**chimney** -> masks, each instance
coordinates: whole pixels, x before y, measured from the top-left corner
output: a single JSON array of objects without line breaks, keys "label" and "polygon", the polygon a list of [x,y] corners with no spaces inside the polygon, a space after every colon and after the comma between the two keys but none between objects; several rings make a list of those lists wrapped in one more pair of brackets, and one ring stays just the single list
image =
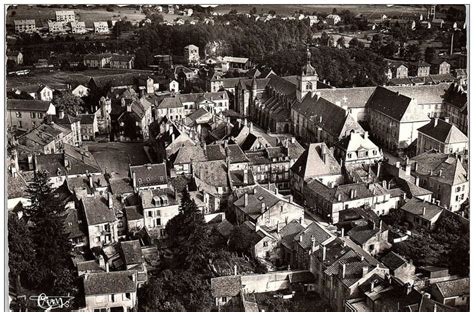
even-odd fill
[{"label": "chimney", "polygon": [[276,186],[274,191],[275,195],[278,195],[279,194],[278,189]]},{"label": "chimney", "polygon": [[105,271],[108,272],[109,272],[109,263],[107,262],[105,262]]},{"label": "chimney", "polygon": [[395,165],[397,167],[395,168],[400,168],[400,163],[398,160]]},{"label": "chimney", "polygon": [[92,175],[89,175],[89,185],[92,190],[94,187],[93,183],[93,179]]},{"label": "chimney", "polygon": [[326,259],[326,247],[324,244],[322,247],[322,260],[325,261]]},{"label": "chimney", "polygon": [[249,183],[248,170],[249,169],[244,169],[243,172],[243,184],[246,185]]},{"label": "chimney", "polygon": [[137,186],[136,174],[134,170],[132,173],[132,179],[133,189],[136,190]]},{"label": "chimney", "polygon": [[377,173],[376,174],[377,178],[380,177],[381,165],[381,164],[379,161],[377,164]]},{"label": "chimney", "polygon": [[249,127],[250,128],[250,132],[253,132],[253,124],[251,121]]},{"label": "chimney", "polygon": [[342,199],[342,194],[338,193],[340,194],[337,194],[337,200],[339,203]]},{"label": "chimney", "polygon": [[264,202],[262,202],[261,205],[261,212],[262,214],[266,211],[265,210],[266,207]]},{"label": "chimney", "polygon": [[299,242],[302,242],[303,240],[303,235],[302,233],[299,237]]},{"label": "chimney", "polygon": [[62,109],[58,111],[58,115],[59,119],[64,119],[65,115],[63,110]]},{"label": "chimney", "polygon": [[415,185],[418,186],[419,186],[419,180],[420,180],[418,176],[416,177],[415,178]]},{"label": "chimney", "polygon": [[248,205],[248,195],[246,192],[244,195],[244,207],[247,207]]},{"label": "chimney", "polygon": [[343,227],[341,229],[341,237],[344,237],[345,231]]},{"label": "chimney", "polygon": [[435,119],[434,117],[434,127],[437,127],[438,123],[439,118],[438,120],[437,116]]},{"label": "chimney", "polygon": [[288,202],[292,203],[293,201],[293,195],[288,195]]},{"label": "chimney", "polygon": [[350,198],[353,199],[355,198],[357,194],[355,193],[357,193],[355,189],[351,189],[350,192]]},{"label": "chimney", "polygon": [[417,162],[414,162],[413,164],[413,168],[414,172],[416,172],[418,167],[418,166]]},{"label": "chimney", "polygon": [[446,123],[449,123],[450,121],[449,117],[445,117],[444,120]]},{"label": "chimney", "polygon": [[296,141],[295,137],[291,137],[291,143],[295,143]]},{"label": "chimney", "polygon": [[368,131],[365,131],[364,134],[364,140],[367,140],[368,138]]},{"label": "chimney", "polygon": [[105,270],[106,266],[105,265],[105,261],[103,256],[101,255],[99,255],[98,258],[99,263],[99,267]]},{"label": "chimney", "polygon": [[109,209],[113,209],[113,200],[112,195],[109,191],[108,196],[108,207]]},{"label": "chimney", "polygon": [[341,278],[344,279],[346,274],[346,265],[347,264],[343,263],[341,265]]},{"label": "chimney", "polygon": [[321,157],[324,163],[326,163],[327,155],[327,149],[325,144],[324,143],[321,147],[321,156],[323,157]]},{"label": "chimney", "polygon": [[407,162],[405,169],[405,174],[406,176],[410,176],[411,174],[411,163],[409,163]]},{"label": "chimney", "polygon": [[439,173],[440,178],[442,176],[442,172],[443,172],[440,168]]},{"label": "chimney", "polygon": [[373,292],[375,284],[375,281],[373,281],[372,280],[371,285],[370,291]]},{"label": "chimney", "polygon": [[299,222],[302,226],[303,224],[303,220],[304,220],[302,215],[299,219]]},{"label": "chimney", "polygon": [[236,277],[237,273],[237,265],[234,265],[234,274]]},{"label": "chimney", "polygon": [[423,217],[426,213],[426,207],[423,207],[422,213]]},{"label": "chimney", "polygon": [[382,182],[382,186],[385,190],[387,187],[387,182],[388,181],[384,180]]},{"label": "chimney", "polygon": [[368,266],[363,266],[362,271],[362,277],[363,277],[368,274],[369,268]]},{"label": "chimney", "polygon": [[278,234],[280,231],[280,224],[281,223],[277,222],[277,226],[276,231]]}]

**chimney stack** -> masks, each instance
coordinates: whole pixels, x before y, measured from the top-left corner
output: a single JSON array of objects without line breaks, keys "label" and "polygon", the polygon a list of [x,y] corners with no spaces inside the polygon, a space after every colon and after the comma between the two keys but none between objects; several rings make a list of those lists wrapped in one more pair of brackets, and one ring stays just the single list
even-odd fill
[{"label": "chimney stack", "polygon": [[426,213],[426,207],[423,207],[422,213],[423,217]]},{"label": "chimney stack", "polygon": [[341,229],[341,237],[344,237],[345,231],[343,227]]},{"label": "chimney stack", "polygon": [[400,163],[398,160],[395,164],[396,168],[400,168]]},{"label": "chimney stack", "polygon": [[362,277],[363,277],[368,274],[369,268],[368,266],[364,266],[362,269]]},{"label": "chimney stack", "polygon": [[420,180],[418,176],[416,177],[415,178],[415,185],[418,186],[419,186],[419,180]]},{"label": "chimney stack", "polygon": [[325,144],[324,143],[321,147],[321,156],[323,157],[321,157],[324,163],[326,164],[327,154],[327,149]]},{"label": "chimney stack", "polygon": [[244,185],[247,185],[249,183],[248,170],[249,169],[244,169],[243,172],[243,181]]},{"label": "chimney stack", "polygon": [[234,274],[236,277],[237,273],[237,265],[234,265]]},{"label": "chimney stack", "polygon": [[368,138],[368,134],[369,136],[368,131],[365,131],[364,134],[364,139],[367,140]]},{"label": "chimney stack", "polygon": [[326,259],[326,247],[324,244],[322,247],[322,260],[325,261]]},{"label": "chimney stack", "polygon": [[377,164],[377,173],[376,174],[378,179],[380,177],[381,165],[381,164],[379,161]]},{"label": "chimney stack", "polygon": [[136,174],[134,170],[132,173],[132,179],[133,189],[135,190],[137,189],[137,185]]},{"label": "chimney stack", "polygon": [[357,193],[355,189],[351,189],[350,192],[350,198],[353,199],[355,198],[357,194],[355,193]]},{"label": "chimney stack", "polygon": [[61,110],[63,109],[59,110],[58,115],[59,113],[59,119],[64,119],[65,115],[63,110]]},{"label": "chimney stack", "polygon": [[244,207],[247,207],[248,205],[248,195],[246,192],[244,195]]},{"label": "chimney stack", "polygon": [[113,200],[112,195],[109,191],[108,196],[108,207],[109,209],[113,209]]},{"label": "chimney stack", "polygon": [[94,187],[93,183],[93,179],[92,175],[89,175],[89,185],[92,190]]},{"label": "chimney stack", "polygon": [[303,240],[303,235],[302,233],[299,237],[299,242],[302,242]]},{"label": "chimney stack", "polygon": [[347,264],[343,263],[341,265],[341,278],[344,279],[346,274],[346,265]]},{"label": "chimney stack", "polygon": [[105,262],[105,271],[108,272],[109,272],[109,263],[107,262]]},{"label": "chimney stack", "polygon": [[262,202],[261,205],[261,213],[263,214],[265,211],[266,206],[264,202]]},{"label": "chimney stack", "polygon": [[434,127],[437,127],[438,123],[439,118],[438,120],[437,116],[435,119],[434,117]]}]

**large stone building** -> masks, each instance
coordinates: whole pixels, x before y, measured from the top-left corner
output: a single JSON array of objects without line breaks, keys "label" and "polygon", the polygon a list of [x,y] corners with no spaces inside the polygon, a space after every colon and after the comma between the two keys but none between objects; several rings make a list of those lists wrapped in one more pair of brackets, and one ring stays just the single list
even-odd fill
[{"label": "large stone building", "polygon": [[467,154],[469,142],[468,137],[463,133],[453,124],[449,123],[449,119],[443,120],[435,117],[430,123],[418,129],[417,150],[417,155],[431,150],[435,150],[445,154]]}]

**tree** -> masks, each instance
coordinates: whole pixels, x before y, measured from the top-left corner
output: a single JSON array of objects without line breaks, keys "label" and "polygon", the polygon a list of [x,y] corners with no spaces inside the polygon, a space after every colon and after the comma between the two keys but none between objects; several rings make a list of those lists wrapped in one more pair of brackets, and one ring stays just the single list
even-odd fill
[{"label": "tree", "polygon": [[20,293],[21,287],[21,279],[25,279],[25,275],[34,270],[35,251],[30,231],[24,219],[20,219],[13,213],[8,213],[8,249],[9,257],[8,261],[9,269],[9,280],[12,285],[16,285],[16,291]]},{"label": "tree", "polygon": [[419,61],[421,58],[421,52],[419,46],[415,44],[411,44],[405,47],[404,55],[405,59],[415,61]]},{"label": "tree", "polygon": [[53,103],[58,110],[63,110],[65,114],[69,114],[76,117],[79,113],[83,113],[85,111],[85,107],[84,101],[80,98],[75,96],[69,91],[56,92],[53,98]]},{"label": "tree", "polygon": [[341,48],[344,48],[345,46],[345,39],[342,35],[337,41],[337,46]]},{"label": "tree", "polygon": [[359,41],[357,37],[352,38],[349,42],[349,47],[352,48],[363,48],[363,43]]},{"label": "tree", "polygon": [[469,237],[469,233],[466,233],[460,237],[457,242],[453,244],[452,248],[448,255],[448,262],[450,266],[450,274],[459,274],[463,276],[468,276],[469,274],[470,263],[469,254],[470,250]]},{"label": "tree", "polygon": [[252,8],[249,12],[249,14],[253,15],[257,14],[257,8],[256,7],[252,7]]},{"label": "tree", "polygon": [[235,227],[230,236],[229,247],[230,250],[242,254],[249,254],[249,248],[251,247],[252,237],[249,232],[242,226],[239,226]]},{"label": "tree", "polygon": [[434,48],[429,46],[425,50],[425,61],[429,63],[432,63],[436,56],[435,50]]},{"label": "tree", "polygon": [[33,225],[31,233],[35,251],[35,269],[29,272],[28,277],[31,286],[36,290],[47,292],[53,292],[59,295],[77,293],[77,287],[75,284],[77,280],[73,273],[74,267],[70,258],[70,252],[72,247],[64,228],[65,207],[53,195],[48,180],[48,174],[44,171],[40,171],[35,173],[33,181],[28,187],[29,198],[31,205],[26,212],[27,217]]}]

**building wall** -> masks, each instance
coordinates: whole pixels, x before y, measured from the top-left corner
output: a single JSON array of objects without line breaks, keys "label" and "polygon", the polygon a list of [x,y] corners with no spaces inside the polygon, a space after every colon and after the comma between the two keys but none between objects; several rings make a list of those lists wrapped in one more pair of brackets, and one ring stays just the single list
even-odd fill
[{"label": "building wall", "polygon": [[430,150],[433,149],[445,154],[459,153],[463,153],[468,150],[468,141],[459,143],[446,144],[435,139],[422,133],[418,133],[417,150],[417,155]]},{"label": "building wall", "polygon": [[[96,247],[100,247],[104,245],[114,243],[112,242],[117,242],[118,238],[118,223],[116,220],[115,222],[107,223],[96,225],[88,225],[89,244],[90,248]],[[102,233],[103,231],[107,232],[106,234]],[[108,227],[108,230],[105,229]]]},{"label": "building wall", "polygon": [[131,292],[133,293],[129,293],[130,298],[127,298],[126,293],[121,293],[113,294],[113,302],[112,299],[112,294],[100,295],[93,295],[85,296],[86,311],[95,312],[95,309],[109,309],[113,307],[123,307],[127,309],[131,309],[136,306],[137,301],[136,292]]},{"label": "building wall", "polygon": [[[160,230],[164,230],[168,222],[177,215],[179,214],[179,205],[170,205],[172,206],[156,207],[148,207],[144,208],[144,222],[145,226],[149,229]],[[160,235],[161,237],[161,232]]]},{"label": "building wall", "polygon": [[12,127],[16,127],[21,129],[30,130],[35,127],[42,123],[44,118],[47,114],[40,112],[17,111],[7,110],[7,122],[8,126]]}]

